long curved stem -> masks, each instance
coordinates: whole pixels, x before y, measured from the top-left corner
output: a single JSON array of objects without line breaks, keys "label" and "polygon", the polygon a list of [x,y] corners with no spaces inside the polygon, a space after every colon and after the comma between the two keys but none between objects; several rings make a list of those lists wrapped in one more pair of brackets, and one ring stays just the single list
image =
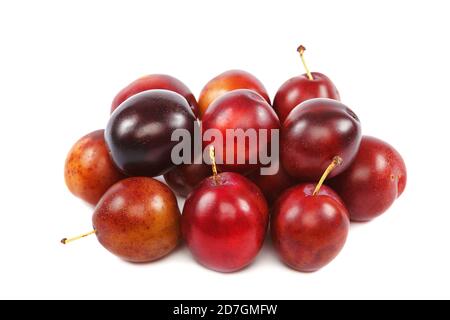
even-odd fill
[{"label": "long curved stem", "polygon": [[69,243],[80,239],[91,235],[96,233],[96,231],[95,229],[91,231],[72,238],[63,238],[61,241],[62,244],[67,244]]},{"label": "long curved stem", "polygon": [[310,80],[314,80],[314,79],[307,65],[304,57],[304,53],[306,49],[303,45],[300,45],[297,50],[299,53],[304,67],[308,78]]},{"label": "long curved stem", "polygon": [[211,146],[209,150],[209,154],[212,167],[213,177],[216,183],[220,182],[219,181],[218,178],[218,173],[216,163],[215,155],[215,151],[214,146]]},{"label": "long curved stem", "polygon": [[341,157],[337,156],[335,156],[330,164],[326,169],[322,176],[317,184],[313,193],[313,196],[317,195],[317,194],[320,190],[320,189],[327,177],[333,169],[337,166],[341,165],[343,161]]}]

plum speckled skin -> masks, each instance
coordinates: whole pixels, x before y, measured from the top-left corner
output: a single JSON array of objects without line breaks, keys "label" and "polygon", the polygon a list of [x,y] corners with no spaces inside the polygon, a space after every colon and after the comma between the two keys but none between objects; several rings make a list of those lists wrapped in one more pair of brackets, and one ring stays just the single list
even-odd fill
[{"label": "plum speckled skin", "polygon": [[343,104],[335,100],[323,98],[318,98],[303,102],[292,111],[283,123],[281,131],[280,148],[282,164],[289,175],[305,181],[318,181],[335,156],[342,158],[343,162],[330,173],[330,178],[339,174],[349,167],[357,153],[361,139],[361,129],[360,122],[355,113]]},{"label": "plum speckled skin", "polygon": [[271,225],[272,238],[275,248],[283,261],[293,269],[304,272],[314,272],[325,266],[337,256],[345,244],[349,230],[350,223],[347,210],[337,194],[323,184],[318,194],[313,196],[315,184],[302,184],[286,191],[277,202],[273,210]]},{"label": "plum speckled skin", "polygon": [[198,113],[198,104],[193,94],[185,84],[179,80],[171,76],[163,74],[152,74],[140,78],[134,81],[120,91],[115,97],[112,103],[111,110],[111,114],[121,104],[130,97],[144,91],[156,89],[163,89],[173,91],[183,96],[188,102],[193,112],[197,117]]},{"label": "plum speckled skin", "polygon": [[83,137],[73,146],[68,155],[65,164],[65,182],[70,191],[76,196],[95,206],[105,192],[114,184],[125,177],[116,167],[110,157],[104,138],[104,130],[97,130]]},{"label": "plum speckled skin", "polygon": [[338,91],[335,86],[328,77],[323,74],[315,72],[311,72],[313,80],[310,80],[306,74],[301,75],[288,80],[280,87],[275,96],[273,106],[282,124],[288,115],[296,106],[305,101],[315,98],[327,98],[336,100],[340,100],[340,96]]},{"label": "plum speckled skin", "polygon": [[[224,172],[229,171],[243,173],[248,173],[260,167],[261,165],[260,160],[255,164],[250,164],[249,160],[252,156],[258,159],[259,152],[266,149],[270,150],[272,129],[279,130],[280,124],[277,115],[268,103],[259,94],[247,89],[239,89],[228,93],[214,101],[203,117],[201,126],[204,133],[209,129],[219,129],[223,138],[221,142],[214,141],[216,153],[216,158],[226,160],[227,154],[233,151],[232,147],[234,146],[234,159],[233,163],[219,164],[219,168]],[[241,129],[245,131],[248,129],[255,129],[258,136],[260,129],[267,129],[267,143],[260,143],[258,138],[258,145],[250,146],[247,138],[245,143],[239,144],[235,138],[234,143],[228,143],[226,129]],[[238,154],[245,155],[245,164],[238,164]],[[206,148],[210,143],[210,141],[203,140],[203,147]]]},{"label": "plum speckled skin", "polygon": [[246,71],[238,70],[229,70],[219,75],[208,82],[202,90],[199,97],[199,105],[200,117],[204,117],[203,116],[209,106],[218,98],[231,91],[238,89],[249,89],[259,94],[270,104],[270,99],[264,86],[256,77]]},{"label": "plum speckled skin", "polygon": [[172,132],[177,129],[186,129],[193,137],[195,128],[198,123],[187,102],[182,96],[172,91],[164,90],[149,90],[135,95],[125,101],[111,116],[105,132],[105,138],[115,164],[124,172],[130,176],[156,176],[163,175],[175,166],[171,157],[172,148],[180,142],[172,140]]},{"label": "plum speckled skin", "polygon": [[264,241],[268,224],[268,209],[267,204],[260,190],[251,181],[236,173],[222,173],[217,176],[218,182],[212,177],[207,178],[188,196],[183,210],[182,221],[182,229],[185,241],[194,257],[203,265],[213,270],[221,272],[233,272],[241,269],[249,265],[260,251]]},{"label": "plum speckled skin", "polygon": [[109,251],[125,260],[132,262],[149,262],[161,258],[175,249],[181,239],[180,222],[180,214],[175,195],[166,185],[154,179],[145,177],[136,177],[123,180],[111,187],[98,204],[93,215],[93,226],[96,231],[96,235],[100,243]]},{"label": "plum speckled skin", "polygon": [[384,213],[403,192],[406,185],[407,173],[405,164],[400,154],[391,146],[385,142],[373,137],[363,136],[358,153],[350,168],[336,178],[330,180],[330,185],[339,193],[349,210],[352,221],[368,221]]}]

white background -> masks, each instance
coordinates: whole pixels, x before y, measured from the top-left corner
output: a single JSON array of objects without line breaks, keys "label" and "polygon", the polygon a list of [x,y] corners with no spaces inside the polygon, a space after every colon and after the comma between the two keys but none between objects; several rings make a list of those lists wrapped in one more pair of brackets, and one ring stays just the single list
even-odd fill
[{"label": "white background", "polygon": [[[36,1],[0,1],[0,260],[0,298],[117,298],[184,299],[228,298],[241,299],[360,298],[450,298],[450,276],[449,141],[450,75],[449,9],[447,1],[261,1]],[[129,264],[108,253],[93,236],[65,247],[58,242],[61,238],[90,230],[92,209],[71,195],[64,185],[63,168],[67,152],[76,140],[90,131],[104,127],[108,119],[110,103],[117,91],[134,79],[148,73],[168,73],[184,81],[196,95],[210,78],[230,68],[242,68],[255,74],[266,86],[272,98],[280,84],[303,70],[295,49],[302,42],[308,49],[306,57],[312,70],[326,73],[339,88],[342,98],[361,118],[364,132],[388,141],[402,153],[408,167],[409,179],[406,192],[385,215],[371,223],[353,226],[346,246],[340,256],[328,266],[314,274],[297,273],[280,264],[268,242],[252,266],[231,276],[212,272],[196,264],[184,247],[157,263],[141,265]]]}]

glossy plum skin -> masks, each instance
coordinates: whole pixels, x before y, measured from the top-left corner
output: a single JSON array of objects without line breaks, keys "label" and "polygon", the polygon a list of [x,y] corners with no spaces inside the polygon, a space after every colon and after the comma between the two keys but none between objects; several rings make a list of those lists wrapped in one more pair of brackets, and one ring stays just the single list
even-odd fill
[{"label": "glossy plum skin", "polygon": [[150,90],[135,95],[125,101],[111,116],[105,132],[105,138],[113,160],[122,171],[131,176],[148,176],[152,177],[164,174],[175,166],[171,159],[171,150],[179,141],[171,141],[172,132],[176,129],[186,129],[193,137],[194,129],[198,123],[187,102],[181,95],[168,90]]},{"label": "glossy plum skin", "polygon": [[183,197],[187,197],[195,188],[202,180],[212,175],[212,170],[210,166],[206,164],[194,164],[182,164],[177,166],[165,174],[164,173],[164,178],[166,182],[173,191],[178,195]]},{"label": "glossy plum skin", "polygon": [[284,168],[279,163],[279,169],[277,173],[273,175],[261,175],[260,170],[256,170],[250,173],[247,177],[259,187],[268,201],[269,205],[273,205],[283,192],[289,188],[293,186],[299,182],[298,180],[288,175]]},{"label": "glossy plum skin", "polygon": [[121,90],[114,98],[111,107],[111,114],[121,104],[130,97],[144,91],[156,89],[162,89],[175,92],[183,96],[188,102],[194,114],[198,115],[198,104],[194,96],[188,87],[178,79],[168,75],[162,74],[151,74],[140,78],[134,81]]},{"label": "glossy plum skin", "polygon": [[183,235],[189,249],[198,262],[210,269],[221,272],[233,272],[248,266],[254,259],[263,245],[268,224],[268,207],[263,195],[256,185],[241,175],[234,173],[222,173],[217,176],[218,182],[212,177],[206,179],[188,196],[183,210],[182,221],[182,229]]},{"label": "glossy plum skin", "polygon": [[336,155],[344,161],[329,174],[330,178],[339,174],[349,167],[356,155],[361,139],[361,130],[360,121],[353,111],[338,101],[322,98],[307,100],[295,108],[286,119],[282,126],[280,144],[280,150],[282,163],[288,174],[302,180],[317,181]]},{"label": "glossy plum skin", "polygon": [[371,220],[385,212],[403,192],[405,188],[407,179],[407,173],[405,164],[400,154],[390,145],[383,141],[373,137],[363,136],[358,153],[352,165],[343,173],[337,177],[330,180],[330,184],[341,196],[349,211],[352,221],[358,221],[363,222]]},{"label": "glossy plum skin", "polygon": [[[222,141],[212,141],[216,151],[216,159],[221,159],[226,162],[227,154],[234,152],[234,161],[231,163],[224,163],[219,165],[222,171],[229,171],[243,173],[248,173],[260,167],[261,165],[258,154],[266,150],[270,150],[271,136],[272,130],[279,130],[280,126],[278,118],[269,104],[259,95],[251,90],[243,89],[239,89],[228,93],[214,101],[203,117],[201,126],[203,134],[209,129],[216,129],[220,131],[223,138]],[[257,137],[260,129],[267,129],[267,143],[259,143],[259,137],[257,145],[250,145],[247,138],[245,143],[239,143],[234,139],[235,143],[227,141],[227,129],[241,129],[245,131],[248,129],[255,129]],[[238,163],[238,154],[245,155],[245,164]],[[211,142],[204,139],[203,146],[205,149]],[[248,160],[252,158],[257,159],[257,163],[253,164]]]},{"label": "glossy plum skin", "polygon": [[327,98],[336,100],[340,100],[340,96],[338,90],[329,78],[323,74],[316,72],[312,72],[313,80],[310,80],[306,74],[291,78],[284,83],[278,90],[274,99],[273,107],[279,117],[282,124],[288,115],[296,106],[305,101],[316,98]]},{"label": "glossy plum skin", "polygon": [[270,105],[270,99],[264,86],[256,77],[246,71],[238,70],[229,70],[219,75],[208,82],[202,90],[199,97],[199,108],[200,116],[202,118],[207,109],[215,100],[228,92],[238,89],[248,89],[260,94]]},{"label": "glossy plum skin", "polygon": [[180,241],[181,237],[180,220],[180,214],[175,195],[166,185],[152,178],[142,177],[124,179],[111,187],[99,202],[93,215],[93,226],[96,231],[96,235],[99,241],[107,250],[125,260],[132,262],[148,262],[159,259],[174,250]]},{"label": "glossy plum skin", "polygon": [[77,141],[70,151],[66,159],[64,172],[66,185],[74,195],[93,205],[96,205],[105,192],[114,184],[125,177],[114,164],[107,149],[104,137],[104,130],[98,130],[88,134]]},{"label": "glossy plum skin", "polygon": [[302,184],[287,190],[277,202],[274,208],[271,223],[271,232],[274,245],[276,250],[284,262],[293,269],[304,272],[314,272],[331,262],[341,251],[347,239],[350,223],[347,210],[335,192],[323,185],[318,194],[313,197],[314,184]]}]

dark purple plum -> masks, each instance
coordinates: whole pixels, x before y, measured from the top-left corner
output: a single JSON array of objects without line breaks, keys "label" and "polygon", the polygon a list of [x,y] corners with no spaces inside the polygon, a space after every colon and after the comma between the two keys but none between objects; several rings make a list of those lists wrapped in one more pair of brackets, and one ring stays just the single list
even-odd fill
[{"label": "dark purple plum", "polygon": [[113,112],[106,129],[105,138],[112,157],[118,168],[130,176],[148,176],[152,177],[164,174],[175,166],[171,158],[172,148],[179,142],[170,140],[174,129],[186,129],[193,136],[195,128],[198,123],[186,99],[182,96],[174,92],[166,90],[150,90],[132,96],[123,103]]}]

